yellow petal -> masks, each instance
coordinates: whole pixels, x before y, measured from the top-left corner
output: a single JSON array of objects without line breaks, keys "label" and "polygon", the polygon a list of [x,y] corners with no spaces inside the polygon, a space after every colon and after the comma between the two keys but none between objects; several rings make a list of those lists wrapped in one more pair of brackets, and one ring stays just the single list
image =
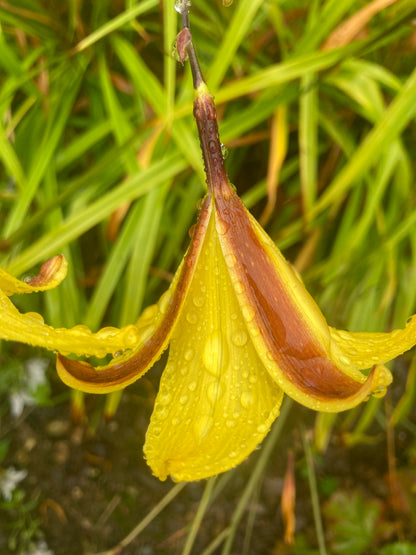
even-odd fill
[{"label": "yellow petal", "polygon": [[158,360],[168,345],[172,332],[181,313],[195,267],[198,262],[211,211],[211,200],[207,197],[202,206],[194,232],[192,241],[183,261],[179,267],[169,288],[162,296],[157,305],[147,308],[142,315],[136,326],[138,333],[135,346],[119,356],[115,356],[108,365],[96,368],[85,362],[69,359],[63,356],[58,356],[57,363],[57,370],[60,377],[68,386],[87,392],[100,393],[106,393],[122,389],[138,379]]},{"label": "yellow petal", "polygon": [[19,280],[14,277],[4,270],[0,268],[0,290],[9,296],[15,293],[28,293],[50,289],[55,287],[66,277],[67,271],[67,263],[65,259],[62,255],[57,255],[45,262],[42,266],[38,275],[27,282]]},{"label": "yellow petal", "polygon": [[231,188],[225,193],[223,184],[222,189],[216,193],[215,201],[217,226],[223,231],[219,237],[225,260],[229,261],[228,268],[236,290],[239,303],[249,331],[261,360],[276,383],[290,396],[305,406],[322,411],[339,411],[351,408],[367,398],[374,391],[380,392],[392,380],[389,371],[382,365],[374,367],[373,371],[367,379],[358,369],[347,360],[342,364],[341,350],[333,340],[325,318],[299,278],[274,244],[254,218],[249,214],[236,194]]},{"label": "yellow petal", "polygon": [[278,414],[283,394],[270,377],[262,364],[250,339],[241,310],[236,297],[218,239],[214,220],[212,217],[183,309],[171,338],[168,363],[163,373],[144,448],[146,458],[154,474],[163,480],[170,474],[175,481],[198,480],[227,470],[237,465],[249,455],[263,439]]},{"label": "yellow petal", "polygon": [[409,318],[404,329],[396,329],[389,333],[377,333],[351,332],[330,328],[331,337],[336,343],[342,352],[342,354],[351,364],[360,369],[368,368],[373,365],[383,363],[393,359],[411,348],[416,344],[416,314],[413,317]]},{"label": "yellow petal", "polygon": [[133,347],[137,342],[139,335],[137,328],[133,325],[127,326],[121,329],[113,328],[104,328],[93,334],[88,327],[81,325],[70,328],[54,328],[44,323],[43,319],[38,313],[20,313],[6,295],[0,290],[0,339],[24,342],[34,346],[38,346],[67,354],[71,353],[97,356],[102,357],[109,353]]}]

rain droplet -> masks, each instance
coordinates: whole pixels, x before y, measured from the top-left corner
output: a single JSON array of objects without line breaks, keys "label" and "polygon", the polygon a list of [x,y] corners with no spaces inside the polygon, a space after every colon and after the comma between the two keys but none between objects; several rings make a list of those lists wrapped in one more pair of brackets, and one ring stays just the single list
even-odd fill
[{"label": "rain droplet", "polygon": [[203,306],[205,300],[204,296],[200,295],[201,296],[194,296],[192,300],[194,305],[199,308]]},{"label": "rain droplet", "polygon": [[162,431],[161,427],[157,426],[153,426],[152,430],[153,434],[154,435],[156,436],[160,435],[161,431]]},{"label": "rain droplet", "polygon": [[168,289],[165,293],[163,293],[158,303],[158,307],[160,312],[164,315],[166,313],[170,302],[172,297],[171,293]]},{"label": "rain droplet", "polygon": [[205,367],[210,373],[216,377],[220,375],[221,371],[225,369],[228,364],[229,359],[227,346],[219,332],[213,332],[208,337],[205,343],[203,354],[203,362]]},{"label": "rain droplet", "polygon": [[187,403],[188,399],[188,395],[182,395],[179,399],[180,404],[185,405]]},{"label": "rain droplet", "polygon": [[241,294],[244,292],[245,288],[244,284],[240,281],[236,280],[233,285],[234,287],[234,289],[237,294]]},{"label": "rain droplet", "polygon": [[231,338],[232,342],[235,346],[241,347],[245,345],[247,342],[248,338],[247,333],[243,330],[239,330],[233,334]]},{"label": "rain droplet", "polygon": [[219,218],[216,221],[216,229],[219,235],[225,235],[227,232],[230,226],[229,227],[229,223]]},{"label": "rain droplet", "polygon": [[190,362],[193,358],[195,354],[195,351],[191,348],[190,348],[186,350],[184,354],[184,359],[188,362]]},{"label": "rain droplet", "polygon": [[188,387],[189,391],[194,392],[196,390],[197,386],[197,382],[195,381],[194,381],[190,383],[189,382]]},{"label": "rain droplet", "polygon": [[168,393],[160,394],[159,393],[158,399],[158,403],[163,406],[163,405],[167,405],[171,402],[172,398],[172,397],[171,393],[167,392]]},{"label": "rain droplet", "polygon": [[198,441],[201,441],[208,433],[212,427],[213,423],[213,417],[208,415],[201,415],[194,423],[193,428]]},{"label": "rain droplet", "polygon": [[194,312],[188,312],[186,315],[186,319],[190,324],[194,324],[196,323],[198,319]]},{"label": "rain droplet", "polygon": [[241,394],[240,401],[242,407],[247,409],[248,408],[254,404],[254,396],[252,393],[248,392],[244,392]]},{"label": "rain droplet", "polygon": [[[190,7],[191,5],[191,1],[189,0],[175,0],[175,4],[174,5],[175,9],[178,13],[182,14],[183,11],[185,7]],[[228,0],[222,0],[225,1],[230,1]]]},{"label": "rain droplet", "polygon": [[156,405],[156,406],[154,410],[155,417],[159,419],[160,420],[165,420],[165,418],[167,418],[169,413],[163,405]]},{"label": "rain droplet", "polygon": [[257,427],[257,432],[263,434],[268,430],[268,428],[266,424],[262,424]]},{"label": "rain droplet", "polygon": [[221,143],[221,152],[224,160],[228,157],[228,153],[229,153],[228,149],[225,145]]},{"label": "rain droplet", "polygon": [[237,258],[236,257],[233,253],[230,253],[225,256],[225,260],[226,264],[229,268],[231,268],[235,266],[237,262]]},{"label": "rain droplet", "polygon": [[207,389],[207,396],[210,402],[214,405],[222,394],[223,393],[223,389],[220,384],[216,381],[215,381],[211,383],[210,383]]},{"label": "rain droplet", "polygon": [[246,322],[251,322],[254,318],[255,314],[255,310],[253,306],[249,305],[246,305],[242,307],[242,311],[243,317],[244,318]]}]

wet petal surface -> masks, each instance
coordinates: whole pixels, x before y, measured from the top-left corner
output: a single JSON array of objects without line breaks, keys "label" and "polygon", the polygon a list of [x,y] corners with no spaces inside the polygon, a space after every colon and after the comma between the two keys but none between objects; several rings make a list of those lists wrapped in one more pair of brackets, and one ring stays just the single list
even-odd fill
[{"label": "wet petal surface", "polygon": [[156,476],[163,480],[170,474],[177,481],[196,480],[222,472],[237,465],[249,455],[263,439],[278,414],[283,394],[270,377],[260,360],[250,338],[219,243],[215,222],[212,218],[180,320],[172,335],[168,362],[161,379],[160,388],[147,434],[144,450],[147,461]]}]

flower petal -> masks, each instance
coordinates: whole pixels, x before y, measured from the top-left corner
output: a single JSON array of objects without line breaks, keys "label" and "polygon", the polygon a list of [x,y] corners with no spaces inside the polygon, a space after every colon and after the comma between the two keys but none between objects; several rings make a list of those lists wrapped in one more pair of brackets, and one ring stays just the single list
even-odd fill
[{"label": "flower petal", "polygon": [[351,408],[367,398],[374,391],[380,392],[391,380],[391,375],[383,365],[375,366],[368,379],[346,359],[343,364],[341,350],[333,340],[325,318],[299,278],[261,227],[245,208],[235,192],[230,188],[225,193],[223,185],[221,191],[215,197],[217,226],[224,231],[219,236],[225,259],[231,261],[228,265],[243,315],[261,360],[276,383],[291,397],[308,407],[323,411],[339,411]]},{"label": "flower petal", "polygon": [[356,368],[361,369],[370,367],[371,365],[383,363],[393,359],[411,348],[416,344],[416,314],[408,319],[405,329],[396,329],[389,333],[379,333],[351,332],[330,328],[331,337],[341,350],[343,356],[347,358]]},{"label": "flower petal", "polygon": [[43,319],[39,313],[20,313],[6,294],[0,291],[0,339],[24,342],[36,346],[40,346],[51,350],[69,354],[70,353],[99,356],[103,357],[109,352],[113,352],[130,348],[136,344],[139,335],[136,326],[132,325],[120,329],[114,328],[104,328],[93,334],[88,327],[81,325],[69,329],[63,328],[54,328],[44,323]]},{"label": "flower petal", "polygon": [[58,355],[57,362],[57,370],[60,377],[68,386],[87,392],[100,393],[106,393],[122,389],[134,382],[146,372],[160,357],[167,347],[170,337],[183,308],[183,304],[188,292],[189,285],[196,265],[198,261],[203,241],[211,212],[211,202],[208,196],[202,205],[191,243],[183,261],[179,267],[169,288],[162,296],[157,305],[147,308],[142,315],[136,326],[138,333],[134,347],[119,356],[115,356],[108,365],[96,368],[85,362],[74,360]]},{"label": "flower petal", "polygon": [[15,293],[28,293],[50,289],[56,287],[66,277],[67,271],[67,263],[63,255],[56,255],[45,262],[42,266],[38,275],[29,281],[21,281],[14,277],[4,270],[0,268],[0,290],[9,296]]},{"label": "flower petal", "polygon": [[227,269],[215,228],[214,218],[211,218],[206,237],[181,315],[171,337],[168,363],[162,375],[160,387],[146,437],[144,450],[147,461],[155,475],[163,481],[170,474],[175,481],[198,480],[227,470],[237,465],[248,456],[263,439],[278,414],[283,395],[282,391],[272,380],[263,366],[251,341]]}]

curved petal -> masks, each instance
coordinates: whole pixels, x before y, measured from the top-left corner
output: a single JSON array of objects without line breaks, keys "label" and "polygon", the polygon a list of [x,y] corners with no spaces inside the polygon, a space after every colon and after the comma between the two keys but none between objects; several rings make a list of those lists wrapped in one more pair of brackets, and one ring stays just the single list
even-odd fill
[{"label": "curved petal", "polygon": [[171,338],[168,363],[162,375],[160,387],[146,437],[144,452],[148,463],[157,477],[163,480],[170,474],[175,481],[198,480],[227,470],[237,465],[249,455],[263,439],[278,414],[283,394],[270,377],[261,362],[251,341],[237,301],[217,237],[212,217],[207,234],[182,312]]},{"label": "curved petal", "polygon": [[56,287],[66,277],[67,271],[67,263],[63,255],[56,255],[45,262],[42,266],[38,275],[28,281],[22,281],[14,277],[3,269],[0,269],[0,290],[9,296],[15,293],[28,293],[50,289]]},{"label": "curved petal", "polygon": [[43,319],[39,313],[20,313],[8,297],[0,290],[0,339],[24,342],[35,346],[39,346],[63,353],[73,353],[103,357],[108,353],[131,348],[136,344],[139,336],[136,326],[132,325],[120,329],[108,327],[102,329],[96,333],[92,333],[88,327],[81,325],[70,328],[54,328],[44,323]]},{"label": "curved petal", "polygon": [[100,393],[106,393],[122,389],[135,381],[145,373],[160,357],[167,347],[172,332],[181,313],[191,279],[200,255],[201,248],[211,212],[211,198],[207,197],[202,206],[194,232],[192,241],[182,263],[179,267],[169,288],[162,296],[158,303],[146,309],[136,325],[139,333],[134,348],[114,358],[108,365],[96,368],[88,363],[69,359],[63,356],[58,356],[57,363],[57,370],[60,377],[68,386],[87,392]]},{"label": "curved petal", "polygon": [[385,366],[376,366],[368,379],[355,367],[347,362],[343,364],[340,356],[336,357],[337,345],[333,343],[329,328],[320,310],[300,280],[274,244],[254,218],[250,215],[234,191],[230,187],[227,193],[216,194],[215,200],[217,225],[224,231],[219,236],[225,259],[229,261],[229,269],[244,318],[260,358],[275,382],[290,396],[302,404],[316,410],[327,411],[339,411],[351,408],[367,398],[374,391],[380,392],[392,379]]},{"label": "curved petal", "polygon": [[368,368],[373,365],[383,363],[393,359],[411,348],[416,344],[416,314],[408,319],[405,329],[397,329],[387,333],[377,333],[351,332],[330,328],[330,333],[333,340],[338,346],[342,353],[356,368],[361,369]]}]

